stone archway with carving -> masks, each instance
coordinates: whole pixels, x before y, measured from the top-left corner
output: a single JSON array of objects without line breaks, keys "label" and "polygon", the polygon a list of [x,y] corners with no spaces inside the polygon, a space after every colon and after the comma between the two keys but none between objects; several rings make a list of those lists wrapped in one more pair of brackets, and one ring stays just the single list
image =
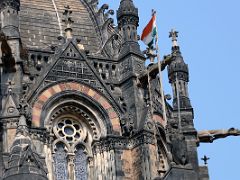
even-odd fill
[{"label": "stone archway with carving", "polygon": [[66,100],[55,106],[49,111],[49,115],[47,116],[46,125],[50,133],[51,138],[51,149],[52,159],[48,159],[53,163],[47,163],[49,169],[51,169],[51,178],[56,180],[69,179],[79,179],[84,180],[91,179],[91,177],[93,166],[92,162],[93,158],[91,145],[94,140],[99,140],[101,135],[106,135],[106,130],[102,125],[98,123],[91,112],[86,110],[85,108],[75,102],[70,102]]},{"label": "stone archway with carving", "polygon": [[[50,134],[50,144],[45,149],[47,167],[49,171],[49,179],[74,179],[81,176],[84,180],[91,179],[91,175],[93,174],[94,164],[97,158],[93,154],[91,145],[95,141],[97,141],[109,134],[121,135],[121,129],[118,112],[114,108],[111,102],[100,92],[87,85],[77,82],[62,82],[50,85],[43,90],[37,95],[33,104],[32,119],[32,127],[42,127],[46,128]],[[61,171],[58,170],[62,167]]]},{"label": "stone archway with carving", "polygon": [[98,91],[84,84],[76,82],[61,82],[63,83],[56,84],[49,87],[43,91],[41,93],[34,102],[33,106],[32,117],[32,123],[33,127],[43,127],[44,123],[44,118],[43,113],[46,108],[46,104],[48,104],[51,99],[65,93],[68,94],[74,94],[83,96],[87,98],[92,101],[93,104],[97,105],[104,111],[105,111],[108,117],[110,126],[111,126],[112,132],[107,132],[119,135],[121,134],[121,129],[119,117],[118,113],[113,107],[108,99]]}]

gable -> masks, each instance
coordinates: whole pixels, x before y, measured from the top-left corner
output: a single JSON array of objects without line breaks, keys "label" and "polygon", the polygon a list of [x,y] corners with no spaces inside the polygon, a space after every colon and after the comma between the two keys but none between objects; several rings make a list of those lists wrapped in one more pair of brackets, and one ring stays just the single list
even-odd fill
[{"label": "gable", "polygon": [[5,102],[2,112],[2,116],[6,117],[11,116],[18,116],[19,114],[19,112],[17,108],[17,104],[14,100],[13,95],[11,92],[9,92],[5,100]]},{"label": "gable", "polygon": [[48,73],[48,74],[44,80],[47,83],[55,82],[69,79],[70,80],[76,80],[82,82],[91,86],[97,89],[102,92],[106,93],[106,89],[103,87],[103,83],[94,70],[91,66],[86,60],[86,56],[85,58],[73,43],[69,43],[69,44],[65,50],[63,51],[61,55],[57,57],[55,61],[56,61]]},{"label": "gable", "polygon": [[41,72],[42,74],[38,76],[38,78],[34,84],[29,88],[31,89],[27,95],[30,102],[34,103],[40,92],[46,88],[52,85],[57,84],[64,82],[77,82],[89,86],[90,88],[102,93],[113,105],[117,109],[121,112],[121,108],[115,97],[111,93],[109,88],[96,71],[88,58],[87,59],[86,53],[79,49],[74,39],[69,41],[61,47],[58,48],[58,52],[51,58],[51,62],[45,67],[45,71]]}]

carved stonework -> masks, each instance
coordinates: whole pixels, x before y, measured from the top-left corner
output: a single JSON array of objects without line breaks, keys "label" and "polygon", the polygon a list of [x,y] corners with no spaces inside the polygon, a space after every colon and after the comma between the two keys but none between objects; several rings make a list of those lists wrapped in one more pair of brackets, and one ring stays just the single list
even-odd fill
[{"label": "carved stonework", "polygon": [[[0,176],[5,180],[19,179],[58,180],[112,180],[129,179],[133,180],[154,179],[159,175],[163,180],[177,179],[183,177],[187,180],[197,180],[196,176],[200,175],[196,147],[199,142],[208,142],[231,135],[239,135],[239,130],[195,132],[193,121],[193,113],[188,92],[189,71],[187,65],[184,61],[177,43],[177,31],[172,31],[170,35],[173,42],[172,53],[166,56],[160,64],[160,70],[168,69],[168,77],[173,89],[173,106],[166,101],[171,99],[161,93],[160,87],[158,63],[146,68],[145,64],[146,58],[155,63],[157,47],[150,47],[145,51],[141,52],[138,33],[139,18],[136,0],[119,0],[119,7],[116,12],[117,22],[114,24],[114,11],[106,4],[99,4],[100,0],[21,0],[0,0],[0,83]],[[166,117],[163,108],[163,98],[166,102]],[[194,174],[189,179],[185,174]],[[45,169],[44,160],[47,165],[47,171]],[[177,176],[173,175],[177,170]]]},{"label": "carved stonework", "polygon": [[107,148],[108,151],[114,149],[132,149],[142,144],[155,144],[154,134],[147,132],[143,132],[141,133],[135,134],[133,137],[129,138],[113,138],[109,137],[104,139],[101,140],[103,141],[95,142],[93,145],[93,153],[95,154],[98,152],[102,152]]},{"label": "carved stonework", "polygon": [[49,81],[55,82],[56,81],[67,79],[78,79],[83,82],[88,84],[102,91],[102,90],[99,83],[98,84],[95,78],[93,73],[89,68],[84,61],[65,59],[61,59],[52,70],[48,76],[46,80]]},{"label": "carved stonework", "polygon": [[2,0],[0,3],[0,9],[2,9],[8,7],[14,8],[14,9],[19,11],[20,5],[20,0]]},{"label": "carved stonework", "polygon": [[171,143],[170,147],[171,145],[171,150],[173,157],[173,161],[178,165],[186,165],[188,163],[187,146],[186,142],[184,138],[184,136],[179,135],[179,136],[172,139]]},{"label": "carved stonework", "polygon": [[128,115],[127,113],[122,117],[121,122],[123,136],[132,136],[134,133],[134,124],[132,115],[129,113]]},{"label": "carved stonework", "polygon": [[130,60],[125,60],[127,61],[123,61],[120,65],[120,74],[122,74],[122,79],[123,79],[128,76],[132,69],[131,67],[131,63]]}]

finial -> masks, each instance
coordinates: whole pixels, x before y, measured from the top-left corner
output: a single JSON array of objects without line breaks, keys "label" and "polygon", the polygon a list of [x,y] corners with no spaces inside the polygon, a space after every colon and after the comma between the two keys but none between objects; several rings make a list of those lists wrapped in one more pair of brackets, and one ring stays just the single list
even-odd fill
[{"label": "finial", "polygon": [[172,38],[172,46],[174,47],[178,47],[177,38],[178,38],[178,34],[179,32],[174,29],[172,29],[169,35],[169,38]]},{"label": "finial", "polygon": [[156,12],[153,8],[152,10],[152,15],[153,17],[156,13]]},{"label": "finial", "polygon": [[11,93],[14,85],[16,84],[12,81],[11,80],[7,80],[9,81],[5,84],[8,86],[8,93]]},{"label": "finial", "polygon": [[209,164],[207,163],[209,162],[207,161],[211,159],[205,155],[204,156],[204,157],[200,159],[203,160],[205,165]]},{"label": "finial", "polygon": [[29,131],[28,132],[27,122],[26,124],[27,118],[28,120],[31,116],[31,110],[28,103],[27,102],[23,97],[21,100],[20,98],[20,104],[19,102],[18,110],[20,114],[19,122],[18,124],[17,131],[17,135],[20,134],[25,135],[23,136],[27,136]]},{"label": "finial", "polygon": [[65,9],[63,13],[64,18],[63,21],[66,25],[66,27],[65,31],[67,39],[71,39],[72,37],[72,24],[75,22],[72,20],[71,13],[72,15],[72,10],[70,10],[70,6],[68,4],[67,6],[66,4]]},{"label": "finial", "polygon": [[148,57],[146,58],[150,60],[150,64],[152,65],[153,64],[155,59],[157,56],[157,54],[155,54],[155,50],[157,50],[151,47],[150,49],[149,47],[144,51],[142,52]]}]

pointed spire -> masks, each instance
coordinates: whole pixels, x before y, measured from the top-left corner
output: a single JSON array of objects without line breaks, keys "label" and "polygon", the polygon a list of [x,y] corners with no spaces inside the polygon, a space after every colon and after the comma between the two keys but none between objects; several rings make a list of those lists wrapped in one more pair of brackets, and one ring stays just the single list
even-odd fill
[{"label": "pointed spire", "polygon": [[18,128],[17,126],[16,136],[21,135],[25,136],[26,138],[29,134],[29,132],[26,121],[26,117],[23,115],[21,115],[19,119]]},{"label": "pointed spire", "polygon": [[179,45],[177,43],[178,32],[174,30],[173,29],[170,33],[169,37],[172,38],[172,61],[168,67],[168,73],[169,81],[172,85],[173,91],[173,107],[174,109],[181,108],[191,108],[191,105],[188,92],[189,73],[188,66],[184,61],[184,60],[181,54]]}]

